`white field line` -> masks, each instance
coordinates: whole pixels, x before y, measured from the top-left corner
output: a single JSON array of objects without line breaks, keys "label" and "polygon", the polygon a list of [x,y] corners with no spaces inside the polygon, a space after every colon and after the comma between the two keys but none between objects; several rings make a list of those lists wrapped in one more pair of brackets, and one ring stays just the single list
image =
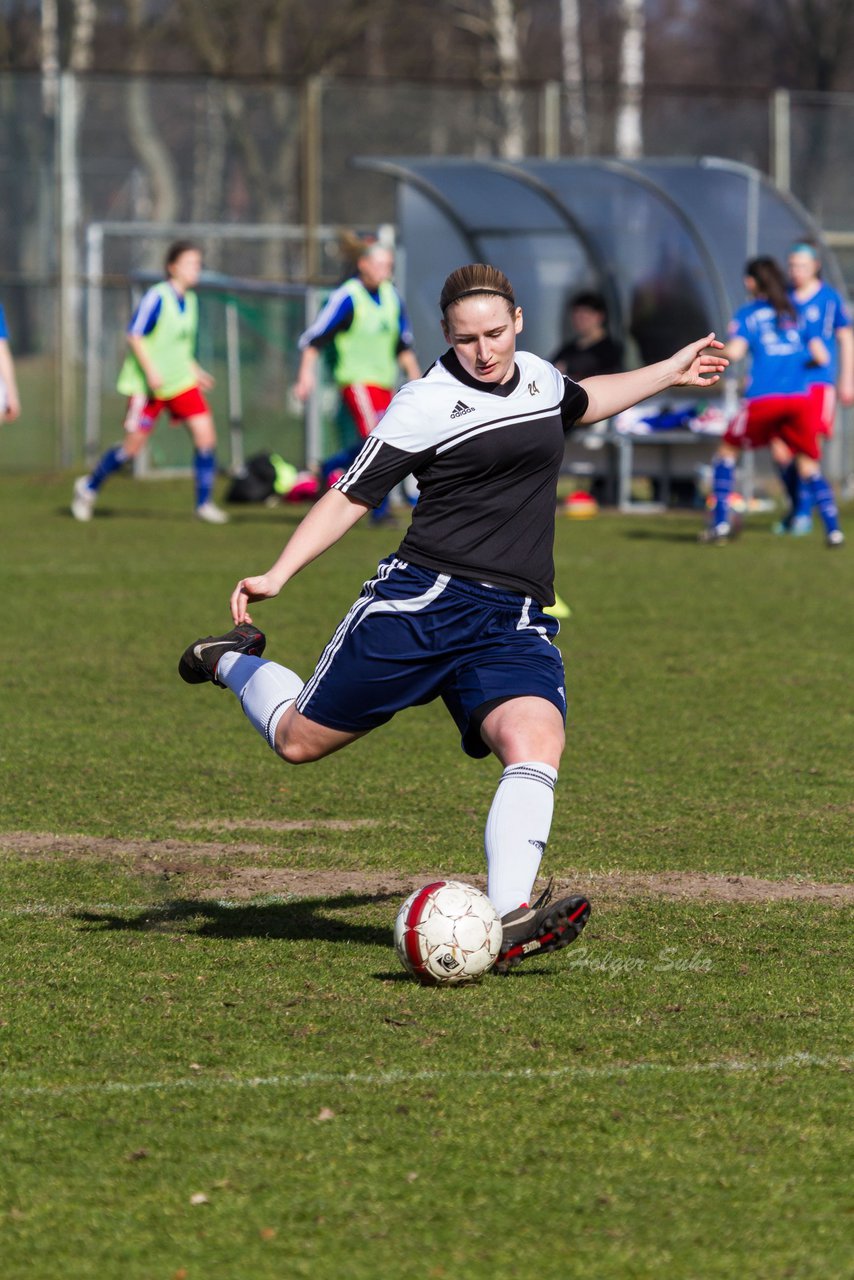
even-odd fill
[{"label": "white field line", "polygon": [[394,1071],[375,1073],[340,1073],[324,1072],[258,1077],[198,1077],[133,1082],[105,1081],[79,1084],[0,1087],[0,1098],[59,1097],[201,1090],[296,1089],[319,1086],[380,1088],[451,1080],[492,1082],[558,1080],[595,1080],[637,1075],[753,1074],[798,1070],[806,1068],[851,1070],[854,1059],[842,1056],[820,1057],[802,1051],[784,1057],[757,1061],[736,1060],[678,1063],[648,1061],[609,1066],[510,1069],[494,1071],[480,1070],[426,1070],[418,1072]]}]

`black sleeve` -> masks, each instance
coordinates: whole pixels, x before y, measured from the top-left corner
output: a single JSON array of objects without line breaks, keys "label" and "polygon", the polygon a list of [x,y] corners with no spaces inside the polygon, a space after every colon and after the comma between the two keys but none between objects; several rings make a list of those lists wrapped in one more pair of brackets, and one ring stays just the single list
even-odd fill
[{"label": "black sleeve", "polygon": [[589,400],[587,393],[581,386],[564,376],[564,393],[561,403],[561,416],[564,432],[568,432],[578,424],[578,420],[583,416],[588,406]]}]

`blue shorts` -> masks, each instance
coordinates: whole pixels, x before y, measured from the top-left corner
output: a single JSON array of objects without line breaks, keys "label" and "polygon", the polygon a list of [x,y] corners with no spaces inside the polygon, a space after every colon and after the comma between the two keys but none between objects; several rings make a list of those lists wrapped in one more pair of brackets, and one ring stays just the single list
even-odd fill
[{"label": "blue shorts", "polygon": [[296,700],[297,710],[313,721],[345,732],[365,732],[389,721],[397,711],[441,697],[461,732],[463,751],[475,758],[490,754],[480,735],[481,722],[492,706],[517,696],[538,696],[552,703],[566,719],[565,674],[560,652],[553,642],[560,624],[530,598],[425,569],[391,557],[379,564],[376,578],[369,581],[327,645],[313,673]]}]

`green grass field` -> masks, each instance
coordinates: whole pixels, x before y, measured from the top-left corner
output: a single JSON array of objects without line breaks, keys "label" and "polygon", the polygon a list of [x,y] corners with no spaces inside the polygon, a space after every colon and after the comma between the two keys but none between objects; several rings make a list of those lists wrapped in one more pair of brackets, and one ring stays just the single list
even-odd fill
[{"label": "green grass field", "polygon": [[[287,770],[249,729],[228,692],[182,685],[176,659],[192,637],[228,626],[227,597],[239,575],[267,568],[300,513],[249,509],[221,529],[192,521],[188,482],[112,481],[90,526],[69,519],[70,478],[0,478],[4,649],[0,671],[0,1063],[0,1266],[4,1280],[227,1280],[559,1277],[800,1280],[850,1275],[845,1107],[850,1093],[850,878],[854,656],[853,551],[827,552],[819,535],[789,543],[770,535],[770,518],[754,518],[737,544],[697,547],[697,514],[558,521],[558,588],[573,609],[562,633],[572,723],[545,870],[591,894],[595,913],[576,947],[467,990],[422,990],[402,974],[390,945],[393,920],[408,887],[437,872],[474,880],[483,873],[482,827],[500,766],[466,759],[441,705],[411,711],[343,753],[306,769]],[[308,675],[325,640],[394,538],[360,527],[257,614],[274,656]]]}]

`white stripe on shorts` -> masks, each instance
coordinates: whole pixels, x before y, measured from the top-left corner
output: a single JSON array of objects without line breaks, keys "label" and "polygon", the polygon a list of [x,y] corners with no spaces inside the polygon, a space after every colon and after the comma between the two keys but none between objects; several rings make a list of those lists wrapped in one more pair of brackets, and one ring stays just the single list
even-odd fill
[{"label": "white stripe on shorts", "polygon": [[531,597],[525,597],[523,607],[518,621],[516,625],[517,630],[524,630],[531,629],[538,633],[547,643],[552,644],[547,631],[541,624],[532,624],[530,618],[530,610],[533,602]]},{"label": "white stripe on shorts", "polygon": [[376,584],[386,579],[394,569],[406,569],[407,563],[395,559],[389,564],[380,566],[377,577],[366,585],[371,596],[359,598],[339,625],[323,653],[312,676],[308,680],[298,696],[295,704],[300,711],[316,690],[348,635],[371,613],[404,613],[421,611],[429,606],[446,588],[450,579],[450,575],[438,575],[432,586],[419,596],[398,600],[377,600],[372,598]]},{"label": "white stripe on shorts", "polygon": [[387,578],[394,568],[399,567],[401,562],[394,560],[390,563],[379,566],[376,578],[366,583],[364,588],[371,594],[366,597],[360,596],[354,603],[337,628],[321,655],[313,674],[306,683],[295,701],[296,709],[301,711],[303,705],[316,687],[342,643],[352,622],[370,602],[376,585]]}]

